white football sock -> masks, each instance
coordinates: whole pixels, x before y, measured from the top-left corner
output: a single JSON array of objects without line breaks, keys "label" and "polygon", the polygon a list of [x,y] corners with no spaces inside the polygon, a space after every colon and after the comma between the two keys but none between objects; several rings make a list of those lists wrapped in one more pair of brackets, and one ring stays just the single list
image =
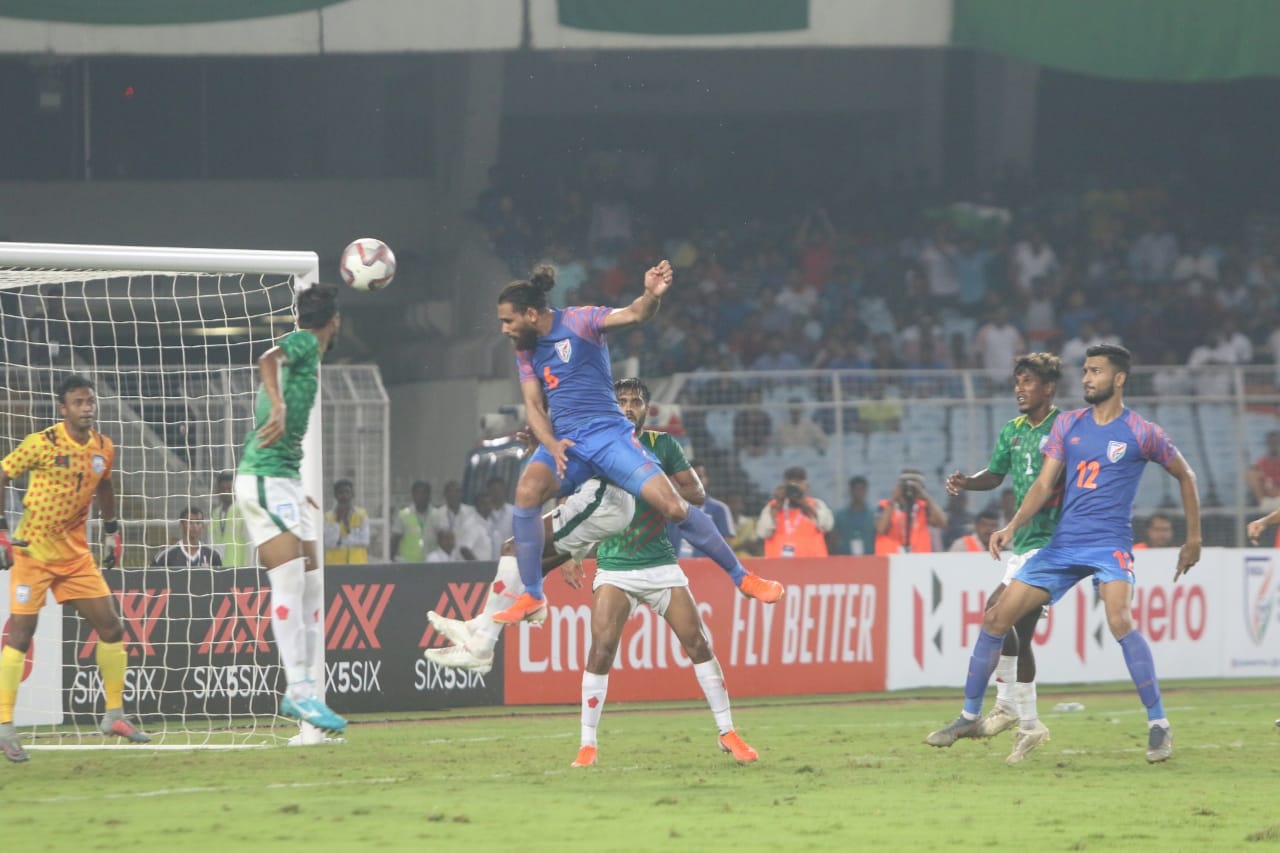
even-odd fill
[{"label": "white football sock", "polygon": [[305,559],[295,558],[267,571],[271,592],[271,618],[281,666],[285,673],[290,695],[297,699],[307,698],[313,694],[313,689],[308,682],[307,658],[303,599],[304,589]]},{"label": "white football sock", "polygon": [[1035,682],[1017,682],[1015,686],[1015,694],[1018,712],[1021,722],[1021,728],[1025,730],[1032,730],[1038,721],[1037,696],[1037,690]]},{"label": "white football sock", "polygon": [[322,570],[305,571],[302,599],[306,655],[306,665],[309,678],[317,685],[323,684],[324,674],[322,670],[324,635],[324,587]]},{"label": "white football sock", "polygon": [[1017,656],[1002,655],[999,659],[995,670],[996,692],[997,703],[1007,707],[1014,707],[1016,700],[1012,693],[1012,688],[1016,678]]},{"label": "white football sock", "polygon": [[694,672],[708,702],[720,734],[725,734],[734,729],[731,713],[729,697],[726,689],[722,669],[714,656],[711,660],[693,665]]},{"label": "white football sock", "polygon": [[581,733],[581,746],[597,746],[597,730],[607,695],[608,675],[597,675],[584,670],[582,678]]},{"label": "white football sock", "polygon": [[490,586],[482,611],[478,616],[468,621],[468,628],[474,633],[484,628],[484,623],[479,620],[490,617],[512,605],[525,590],[525,586],[521,580],[516,559],[512,554],[499,557],[494,579]]}]

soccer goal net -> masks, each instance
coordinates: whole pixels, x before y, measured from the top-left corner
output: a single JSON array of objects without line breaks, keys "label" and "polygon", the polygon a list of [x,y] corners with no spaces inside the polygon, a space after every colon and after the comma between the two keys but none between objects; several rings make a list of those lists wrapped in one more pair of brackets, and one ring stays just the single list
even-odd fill
[{"label": "soccer goal net", "polygon": [[[219,473],[233,470],[252,419],[257,357],[292,326],[293,292],[317,281],[317,256],[308,252],[264,252],[0,243],[0,306],[3,316],[0,356],[0,454],[9,454],[26,435],[61,421],[54,390],[69,374],[81,374],[95,382],[99,403],[97,430],[115,443],[113,482],[125,543],[121,566],[104,572],[122,614],[128,658],[124,710],[162,745],[214,746],[272,743],[296,733],[296,724],[276,716],[279,674],[269,626],[269,590],[236,514],[220,494]],[[15,722],[34,745],[89,746],[105,742],[96,727],[105,705],[95,658],[96,635],[73,607],[58,607],[50,594],[40,618],[17,701]],[[321,498],[318,402],[305,448],[303,479],[309,493]],[[12,481],[5,500],[10,531],[17,531],[27,479]],[[90,513],[87,540],[100,558],[101,531],[96,509]],[[9,625],[8,571],[0,611]]]}]

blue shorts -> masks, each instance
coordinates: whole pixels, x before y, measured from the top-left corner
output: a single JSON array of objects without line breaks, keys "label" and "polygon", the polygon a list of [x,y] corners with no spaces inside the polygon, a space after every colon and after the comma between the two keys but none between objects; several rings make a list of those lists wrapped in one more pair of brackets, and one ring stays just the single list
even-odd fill
[{"label": "blue shorts", "polygon": [[1030,558],[1014,576],[1014,580],[1046,590],[1050,596],[1050,604],[1055,603],[1079,581],[1092,576],[1095,588],[1104,583],[1119,581],[1134,584],[1133,559],[1130,551],[1101,547],[1056,547],[1051,545],[1041,549]]},{"label": "blue shorts", "polygon": [[[626,418],[619,416],[587,421],[568,433],[557,437],[575,442],[567,451],[568,462],[565,475],[560,481],[560,495],[564,496],[572,493],[584,482],[594,476],[604,477],[631,494],[638,496],[642,486],[655,475],[662,473],[662,469],[654,457],[640,445],[635,436],[634,427]],[[539,445],[530,462],[541,462],[555,472],[555,463],[549,451]]]}]

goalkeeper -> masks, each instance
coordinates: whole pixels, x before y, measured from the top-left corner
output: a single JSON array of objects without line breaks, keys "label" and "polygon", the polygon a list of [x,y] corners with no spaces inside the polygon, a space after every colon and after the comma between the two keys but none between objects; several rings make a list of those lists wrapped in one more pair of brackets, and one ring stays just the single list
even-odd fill
[{"label": "goalkeeper", "polygon": [[254,429],[248,436],[236,476],[235,493],[251,540],[266,571],[271,589],[271,620],[288,688],[280,703],[281,714],[338,735],[345,729],[346,720],[331,710],[317,695],[312,673],[316,671],[323,643],[323,578],[317,568],[315,502],[304,494],[301,478],[302,443],[319,386],[319,366],[324,353],[332,347],[341,324],[335,286],[317,284],[297,294],[295,308],[297,327],[258,359],[260,386],[254,412]]},{"label": "goalkeeper", "polygon": [[[103,568],[113,568],[119,560],[122,547],[111,476],[114,457],[113,441],[94,430],[98,404],[93,382],[76,374],[63,381],[56,392],[63,422],[28,436],[0,464],[0,568],[12,568],[9,587],[11,614],[7,642],[0,654],[0,747],[9,761],[22,762],[29,759],[14,730],[14,711],[26,657],[48,590],[59,604],[71,602],[98,634],[96,656],[105,696],[105,711],[100,730],[140,744],[151,739],[123,717],[123,695],[127,663],[123,627],[107,586],[85,539],[86,523],[96,495],[105,537]],[[31,472],[24,502],[24,515],[13,539],[9,538],[4,507],[7,483]]]}]

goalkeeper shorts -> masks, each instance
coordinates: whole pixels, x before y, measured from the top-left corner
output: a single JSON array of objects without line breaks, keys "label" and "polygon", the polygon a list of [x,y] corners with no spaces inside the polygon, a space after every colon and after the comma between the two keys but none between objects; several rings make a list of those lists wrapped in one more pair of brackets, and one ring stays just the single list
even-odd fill
[{"label": "goalkeeper shorts", "polygon": [[551,513],[552,543],[558,553],[567,554],[581,562],[595,545],[625,530],[631,522],[635,511],[635,498],[619,487],[596,478],[588,480]]},{"label": "goalkeeper shorts", "polygon": [[57,603],[110,596],[110,590],[91,553],[87,552],[69,561],[58,563],[49,563],[31,558],[15,548],[14,562],[10,575],[10,605],[12,614],[37,614],[43,606],[48,591],[52,590]]},{"label": "goalkeeper shorts", "polygon": [[315,512],[306,499],[301,480],[248,474],[237,474],[235,481],[235,497],[242,513],[250,540],[259,547],[282,533],[289,532],[301,540],[311,542],[316,540]]}]

